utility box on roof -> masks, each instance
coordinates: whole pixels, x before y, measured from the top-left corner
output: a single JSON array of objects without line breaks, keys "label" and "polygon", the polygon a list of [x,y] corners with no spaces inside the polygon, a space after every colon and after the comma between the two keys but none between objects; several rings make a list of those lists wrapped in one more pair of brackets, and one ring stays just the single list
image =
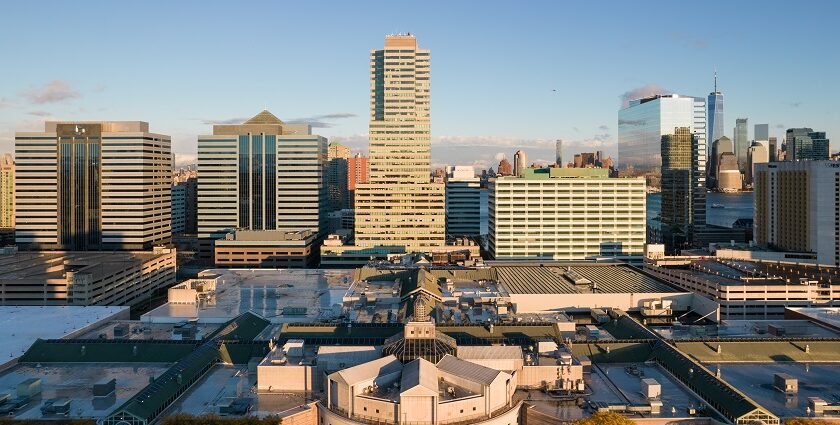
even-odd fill
[{"label": "utility box on roof", "polygon": [[794,394],[798,393],[798,380],[790,375],[782,373],[774,374],[774,387],[778,390],[787,394]]},{"label": "utility box on roof", "polygon": [[93,385],[93,397],[104,397],[112,394],[115,390],[116,379],[112,379],[108,381],[102,381],[98,382]]},{"label": "utility box on roof", "polygon": [[645,378],[640,380],[641,388],[641,394],[648,399],[658,399],[661,395],[661,384],[654,379],[650,378]]},{"label": "utility box on roof", "polygon": [[41,379],[37,378],[30,378],[23,381],[17,385],[17,394],[18,398],[31,398],[41,393]]}]

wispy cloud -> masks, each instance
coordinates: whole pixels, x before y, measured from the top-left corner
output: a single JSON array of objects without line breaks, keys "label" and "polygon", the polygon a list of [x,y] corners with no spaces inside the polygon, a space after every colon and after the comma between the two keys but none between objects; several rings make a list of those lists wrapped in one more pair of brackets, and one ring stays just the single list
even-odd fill
[{"label": "wispy cloud", "polygon": [[333,120],[356,117],[356,113],[340,112],[338,113],[334,113],[298,118],[286,121],[288,123],[304,123],[309,125],[314,128],[329,128],[334,126]]},{"label": "wispy cloud", "polygon": [[790,102],[789,105],[792,108],[797,108],[799,107],[804,103],[800,101],[796,101],[794,102]]},{"label": "wispy cloud", "polygon": [[598,128],[599,130],[604,131],[609,131],[609,127],[606,125],[600,125]]},{"label": "wispy cloud", "polygon": [[49,112],[47,111],[37,110],[35,111],[28,112],[29,116],[30,115],[41,117],[45,117],[53,115]]},{"label": "wispy cloud", "polygon": [[619,96],[621,103],[621,107],[624,108],[628,106],[630,101],[658,94],[670,94],[671,91],[662,87],[657,84],[647,84],[628,91]]},{"label": "wispy cloud", "polygon": [[775,127],[775,128],[780,129],[784,129],[787,127],[783,124],[777,124]]},{"label": "wispy cloud", "polygon": [[619,125],[640,126],[645,124],[645,121],[642,119],[631,120],[625,119],[620,119],[618,122]]},{"label": "wispy cloud", "polygon": [[14,102],[10,99],[4,97],[0,97],[0,109],[2,109],[13,106]]},{"label": "wispy cloud", "polygon": [[202,120],[202,123],[206,125],[217,125],[215,124],[226,125],[224,124],[231,125],[240,124],[248,120],[250,118],[243,118],[236,118],[222,119],[218,120],[210,119]]},{"label": "wispy cloud", "polygon": [[66,82],[61,80],[53,80],[42,87],[32,88],[20,94],[32,104],[42,104],[53,103],[80,98],[81,94]]}]

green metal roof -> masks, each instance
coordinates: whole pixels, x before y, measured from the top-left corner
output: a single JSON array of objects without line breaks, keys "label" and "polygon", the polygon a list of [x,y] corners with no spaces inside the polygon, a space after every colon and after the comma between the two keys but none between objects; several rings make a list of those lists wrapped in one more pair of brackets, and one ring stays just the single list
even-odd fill
[{"label": "green metal roof", "polygon": [[30,347],[21,358],[20,363],[107,363],[111,362],[124,363],[173,363],[192,352],[200,341],[156,341],[134,340],[46,340],[38,339]]},{"label": "green metal roof", "polygon": [[[718,341],[711,340],[702,342],[685,342],[675,341],[674,343],[678,349],[700,362],[803,362],[840,362],[840,341],[770,341],[766,340]],[[717,345],[721,345],[721,354],[717,353]]]}]

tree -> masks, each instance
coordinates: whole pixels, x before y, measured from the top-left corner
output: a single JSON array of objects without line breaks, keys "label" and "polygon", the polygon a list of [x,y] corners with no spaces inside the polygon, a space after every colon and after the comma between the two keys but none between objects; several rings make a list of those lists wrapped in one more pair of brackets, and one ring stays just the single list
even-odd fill
[{"label": "tree", "polygon": [[623,416],[613,412],[598,412],[587,418],[582,419],[575,422],[575,425],[634,425],[634,422]]}]

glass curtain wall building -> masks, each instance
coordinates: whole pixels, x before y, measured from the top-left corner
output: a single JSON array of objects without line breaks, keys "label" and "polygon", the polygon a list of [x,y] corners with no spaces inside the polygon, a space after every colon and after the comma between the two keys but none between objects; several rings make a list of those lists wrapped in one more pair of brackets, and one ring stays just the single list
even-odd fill
[{"label": "glass curtain wall building", "polygon": [[[716,79],[715,75],[715,91],[709,94],[707,100],[707,116],[708,126],[707,145],[712,146],[714,142],[724,136],[724,95],[717,90]],[[713,155],[709,164],[708,175],[712,181],[716,173],[716,162]]]},{"label": "glass curtain wall building", "polygon": [[[698,156],[698,164],[705,172],[706,146],[706,102],[705,98],[673,94],[669,95],[658,95],[631,101],[627,107],[620,110],[618,116],[618,168],[628,174],[660,173],[662,164],[661,147],[661,139],[663,135],[670,134],[678,127],[687,127],[698,139],[698,144],[704,150],[702,156]],[[701,181],[705,186],[705,175]]]},{"label": "glass curtain wall building", "polygon": [[741,173],[744,174],[746,170],[747,160],[747,150],[749,146],[748,137],[748,118],[738,118],[736,121],[736,125],[734,131],[734,137],[733,141],[734,145],[734,152],[736,156]]}]

